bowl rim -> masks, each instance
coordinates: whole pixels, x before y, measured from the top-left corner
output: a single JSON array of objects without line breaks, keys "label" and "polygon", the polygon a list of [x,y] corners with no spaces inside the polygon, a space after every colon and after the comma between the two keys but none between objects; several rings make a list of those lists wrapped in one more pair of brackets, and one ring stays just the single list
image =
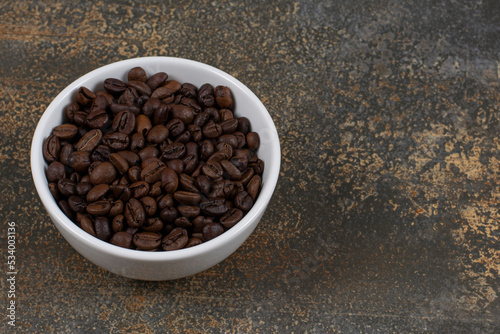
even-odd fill
[{"label": "bowl rim", "polygon": [[[32,176],[37,192],[42,203],[50,215],[54,217],[57,221],[56,227],[72,235],[86,246],[100,251],[106,254],[128,259],[146,262],[153,262],[185,259],[198,257],[222,247],[241,234],[252,225],[252,222],[263,214],[272,196],[278,180],[281,162],[281,151],[279,139],[276,127],[268,111],[259,98],[245,85],[229,74],[208,64],[184,58],[154,56],[156,57],[140,57],[117,61],[97,68],[78,78],[63,89],[49,105],[43,113],[37,124],[32,140],[31,146],[30,161]],[[60,209],[48,188],[44,168],[46,164],[42,154],[43,136],[43,130],[47,127],[51,117],[54,113],[63,111],[59,105],[63,99],[101,72],[116,67],[127,66],[131,68],[146,64],[162,63],[158,66],[190,65],[196,68],[213,73],[239,89],[249,98],[255,102],[256,106],[261,112],[266,124],[270,127],[268,135],[272,138],[265,144],[271,146],[271,153],[270,161],[266,161],[266,165],[268,176],[254,205],[241,221],[218,237],[193,247],[171,251],[148,252],[123,248],[101,240],[87,233],[69,219]]]}]

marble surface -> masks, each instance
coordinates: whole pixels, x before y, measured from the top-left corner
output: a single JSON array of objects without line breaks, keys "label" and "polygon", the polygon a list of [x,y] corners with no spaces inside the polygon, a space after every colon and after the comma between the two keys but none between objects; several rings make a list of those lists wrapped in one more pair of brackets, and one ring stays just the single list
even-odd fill
[{"label": "marble surface", "polygon": [[[17,1],[3,1],[0,5],[0,210],[2,221],[2,269],[7,277],[7,222],[16,221],[16,328],[7,325],[7,317],[2,317],[5,330],[23,333],[482,333],[500,333],[500,143],[497,137],[500,129],[500,6],[497,0],[399,1],[83,1]],[[45,108],[65,86],[92,69],[119,60],[142,56],[173,56],[197,60],[222,69],[246,84],[265,104],[277,125],[282,147],[282,170],[275,194],[260,225],[242,247],[224,262],[198,275],[174,281],[144,282],[126,279],[100,269],[75,252],[58,233],[42,207],[31,178],[29,154],[32,134]],[[8,282],[2,280],[2,308],[6,316]]]}]

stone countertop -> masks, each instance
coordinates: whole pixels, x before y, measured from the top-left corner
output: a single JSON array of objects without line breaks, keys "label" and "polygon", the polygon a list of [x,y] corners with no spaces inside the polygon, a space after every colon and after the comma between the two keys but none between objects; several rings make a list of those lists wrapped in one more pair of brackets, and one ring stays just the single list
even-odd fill
[{"label": "stone countertop", "polygon": [[[498,135],[500,128],[500,6],[498,0],[401,1],[195,1],[3,1],[0,8],[0,215],[4,226],[0,241],[6,251],[8,222],[16,221],[16,328],[19,333],[387,333],[500,333],[500,146]],[[168,282],[143,282],[123,278],[98,268],[73,250],[57,231],[42,206],[31,179],[29,154],[31,139],[38,120],[52,99],[67,85],[90,70],[115,61],[140,56],[172,56],[193,59],[222,69],[246,84],[265,104],[278,127],[282,148],[282,170],[275,194],[260,225],[239,250],[215,267],[194,276]],[[7,323],[8,281],[7,252],[3,251],[2,328],[13,330]]]}]

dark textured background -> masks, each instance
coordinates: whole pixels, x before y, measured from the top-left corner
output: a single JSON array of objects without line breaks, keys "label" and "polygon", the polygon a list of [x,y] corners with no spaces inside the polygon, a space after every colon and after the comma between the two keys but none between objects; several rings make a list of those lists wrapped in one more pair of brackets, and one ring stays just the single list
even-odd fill
[{"label": "dark textured background", "polygon": [[[399,1],[105,1],[15,1],[0,2],[0,214],[5,231],[9,220],[18,223],[17,331],[27,333],[222,333],[390,333],[500,333],[500,185],[500,123],[500,4],[497,0]],[[159,55],[189,58],[217,67],[241,80],[263,101],[276,123],[282,144],[282,171],[275,195],[259,227],[239,250],[222,263],[198,275],[170,282],[141,282],[122,278],[94,266],[74,251],[58,233],[42,207],[31,179],[29,153],[33,131],[44,109],[65,86],[92,69],[124,58]],[[7,305],[6,278],[1,284],[2,311]],[[5,232],[0,237],[4,251],[7,245]],[[3,251],[2,267],[5,273],[7,253]]]}]

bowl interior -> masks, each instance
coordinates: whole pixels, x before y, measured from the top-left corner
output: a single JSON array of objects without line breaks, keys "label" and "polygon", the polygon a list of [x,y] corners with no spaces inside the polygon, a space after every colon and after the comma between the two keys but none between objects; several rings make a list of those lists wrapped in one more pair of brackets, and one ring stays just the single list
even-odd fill
[{"label": "bowl interior", "polygon": [[[162,259],[197,256],[221,246],[235,236],[251,226],[255,219],[261,216],[267,205],[275,188],[279,173],[281,155],[278,135],[272,119],[263,104],[249,89],[236,79],[224,72],[208,65],[186,59],[167,57],[147,57],[126,60],[101,67],[81,77],[64,89],[53,101],[42,116],[38,124],[33,138],[31,152],[31,165],[34,182],[42,202],[53,218],[58,228],[72,234],[90,247],[97,247],[103,252],[122,256],[142,259],[146,261]],[[232,91],[235,101],[235,113],[238,117],[245,116],[250,120],[253,131],[259,132],[261,143],[258,154],[265,164],[264,172],[262,176],[262,190],[253,207],[240,222],[220,236],[202,244],[191,248],[174,251],[153,253],[121,248],[95,238],[83,231],[64,215],[49,191],[45,171],[47,164],[43,158],[42,149],[43,141],[48,137],[55,126],[63,122],[66,106],[74,100],[78,89],[83,86],[93,90],[102,89],[102,82],[108,78],[116,78],[126,81],[128,71],[137,66],[143,67],[148,76],[161,71],[167,73],[170,79],[175,79],[182,83],[189,82],[198,87],[205,83],[228,86]]]}]

